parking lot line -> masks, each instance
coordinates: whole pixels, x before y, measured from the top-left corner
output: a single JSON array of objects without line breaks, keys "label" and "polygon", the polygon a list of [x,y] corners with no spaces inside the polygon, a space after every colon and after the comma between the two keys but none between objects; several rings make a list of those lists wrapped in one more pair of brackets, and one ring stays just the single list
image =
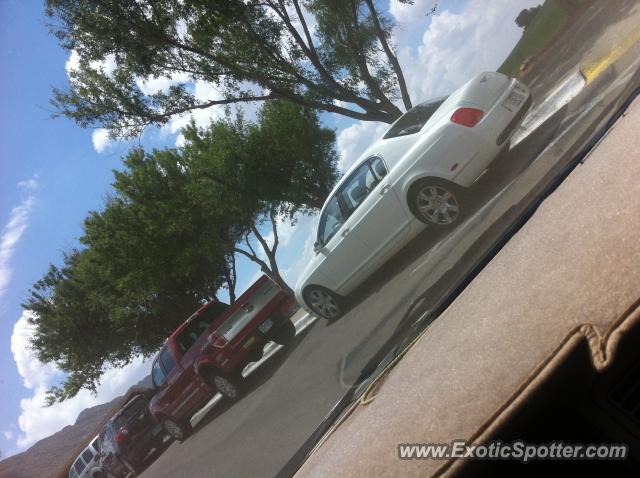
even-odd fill
[{"label": "parking lot line", "polygon": [[580,70],[588,85],[591,83],[611,65],[617,61],[622,56],[632,47],[640,41],[640,29],[635,29],[619,43],[603,56],[592,61],[584,63],[580,68]]}]

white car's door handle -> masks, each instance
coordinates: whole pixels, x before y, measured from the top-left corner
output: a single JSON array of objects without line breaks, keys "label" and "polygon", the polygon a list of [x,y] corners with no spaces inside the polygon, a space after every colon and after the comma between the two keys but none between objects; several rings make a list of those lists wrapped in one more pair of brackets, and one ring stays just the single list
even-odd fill
[{"label": "white car's door handle", "polygon": [[385,185],[384,188],[383,186],[379,192],[380,195],[384,195],[391,187],[390,185]]},{"label": "white car's door handle", "polygon": [[348,228],[344,228],[341,233],[342,238],[343,237],[347,235],[350,231],[350,229]]}]

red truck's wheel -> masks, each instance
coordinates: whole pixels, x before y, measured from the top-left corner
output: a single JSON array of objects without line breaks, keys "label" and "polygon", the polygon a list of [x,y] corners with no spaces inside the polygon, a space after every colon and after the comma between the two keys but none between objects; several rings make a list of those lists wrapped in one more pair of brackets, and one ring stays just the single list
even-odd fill
[{"label": "red truck's wheel", "polygon": [[162,418],[162,425],[165,431],[174,439],[178,441],[182,441],[186,439],[191,430],[190,422],[182,423],[173,420],[168,418]]},{"label": "red truck's wheel", "polygon": [[295,326],[291,320],[287,319],[280,324],[272,333],[270,338],[275,342],[285,346],[291,344],[295,339],[296,334],[296,330]]},{"label": "red truck's wheel", "polygon": [[206,379],[209,385],[220,393],[225,398],[231,400],[235,400],[239,398],[242,392],[242,388],[241,384],[242,380],[242,376],[235,377],[227,375],[217,370],[211,370],[206,375]]},{"label": "red truck's wheel", "polygon": [[131,477],[137,477],[140,471],[138,466],[132,462],[122,457],[121,456],[120,460],[125,467],[129,472]]}]

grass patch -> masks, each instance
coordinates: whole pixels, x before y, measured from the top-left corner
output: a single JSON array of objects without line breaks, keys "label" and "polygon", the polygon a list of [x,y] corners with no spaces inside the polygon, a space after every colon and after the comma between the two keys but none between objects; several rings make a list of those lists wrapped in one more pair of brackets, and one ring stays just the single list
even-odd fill
[{"label": "grass patch", "polygon": [[522,36],[502,65],[498,68],[498,72],[511,76],[517,75],[520,70],[521,65],[529,58],[541,51],[561,29],[570,17],[567,13],[555,0],[546,0],[541,8],[528,26],[524,31]]}]

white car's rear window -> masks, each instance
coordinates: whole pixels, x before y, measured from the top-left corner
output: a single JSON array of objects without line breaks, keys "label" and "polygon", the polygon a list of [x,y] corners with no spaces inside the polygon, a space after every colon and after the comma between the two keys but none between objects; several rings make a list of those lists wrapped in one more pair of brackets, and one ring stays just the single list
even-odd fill
[{"label": "white car's rear window", "polygon": [[408,111],[396,121],[384,136],[383,139],[387,139],[418,133],[426,123],[447,98],[447,96],[424,102],[414,107]]}]

